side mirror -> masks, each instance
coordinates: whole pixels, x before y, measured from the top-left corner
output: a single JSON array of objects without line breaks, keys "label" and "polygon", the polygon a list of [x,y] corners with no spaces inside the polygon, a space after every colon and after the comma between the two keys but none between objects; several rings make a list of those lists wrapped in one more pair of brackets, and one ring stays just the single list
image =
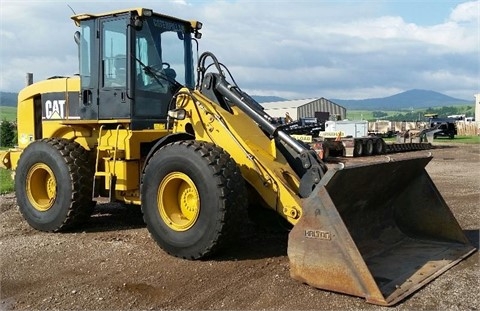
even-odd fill
[{"label": "side mirror", "polygon": [[143,21],[139,16],[135,16],[134,21],[134,28],[138,31],[140,31],[143,27]]}]

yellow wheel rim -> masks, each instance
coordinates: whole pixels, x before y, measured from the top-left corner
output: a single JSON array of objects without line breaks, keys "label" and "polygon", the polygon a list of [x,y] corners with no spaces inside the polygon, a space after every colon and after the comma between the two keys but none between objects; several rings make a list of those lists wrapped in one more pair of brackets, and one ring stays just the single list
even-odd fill
[{"label": "yellow wheel rim", "polygon": [[178,172],[174,172],[167,175],[162,181],[159,186],[157,199],[160,215],[165,224],[175,231],[185,231],[191,228],[197,220],[200,212],[200,197],[197,188],[191,179],[183,173]]},{"label": "yellow wheel rim", "polygon": [[26,190],[27,196],[30,202],[35,209],[42,212],[49,210],[54,204],[57,190],[56,189],[56,180],[52,170],[45,164],[41,163],[37,163],[31,167],[27,174],[26,183]]}]

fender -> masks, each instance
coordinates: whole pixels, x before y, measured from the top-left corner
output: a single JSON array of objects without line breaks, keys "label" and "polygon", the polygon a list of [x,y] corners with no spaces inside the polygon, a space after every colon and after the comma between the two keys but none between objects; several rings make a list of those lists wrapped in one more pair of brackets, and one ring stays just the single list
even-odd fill
[{"label": "fender", "polygon": [[158,140],[155,144],[150,150],[144,162],[142,169],[142,176],[143,176],[145,169],[146,165],[155,152],[159,150],[163,146],[173,142],[184,140],[191,140],[195,139],[195,136],[185,132],[181,132],[183,133],[176,133],[165,136]]}]

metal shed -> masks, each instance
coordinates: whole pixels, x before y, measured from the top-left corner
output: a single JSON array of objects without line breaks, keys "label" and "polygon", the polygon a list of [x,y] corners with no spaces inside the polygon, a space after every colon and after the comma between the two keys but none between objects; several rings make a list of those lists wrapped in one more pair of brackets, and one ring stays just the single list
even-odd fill
[{"label": "metal shed", "polygon": [[338,115],[342,120],[346,118],[346,108],[322,97],[323,98],[315,98],[295,100],[273,102],[261,103],[267,113],[273,117],[285,117],[286,112],[295,120],[300,118],[317,117],[318,113],[327,112],[331,115]]}]

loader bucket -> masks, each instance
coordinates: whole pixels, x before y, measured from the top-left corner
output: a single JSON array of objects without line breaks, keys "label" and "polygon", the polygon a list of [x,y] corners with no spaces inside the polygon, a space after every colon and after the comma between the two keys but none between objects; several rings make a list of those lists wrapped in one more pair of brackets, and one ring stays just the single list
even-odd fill
[{"label": "loader bucket", "polygon": [[408,159],[347,167],[329,170],[310,196],[304,200],[302,217],[289,234],[288,253],[290,264],[290,273],[293,278],[317,288],[363,297],[370,303],[387,306],[395,304],[423,286],[476,250],[468,241],[453,215],[425,169],[431,157],[417,157]]}]

